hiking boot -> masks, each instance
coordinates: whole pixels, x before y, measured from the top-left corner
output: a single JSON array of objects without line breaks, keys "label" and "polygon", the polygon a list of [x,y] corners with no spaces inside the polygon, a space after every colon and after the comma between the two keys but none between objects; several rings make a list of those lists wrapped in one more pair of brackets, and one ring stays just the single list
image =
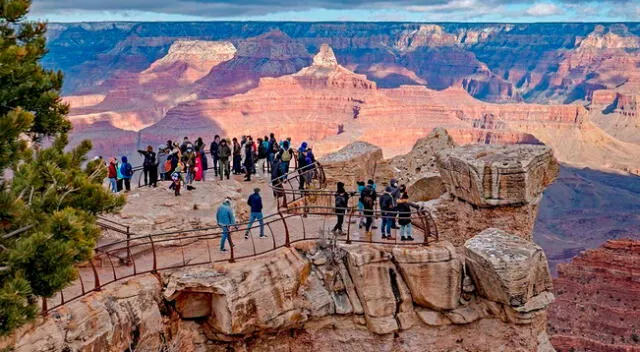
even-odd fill
[{"label": "hiking boot", "polygon": [[265,239],[269,238],[265,235],[261,236],[259,236],[259,239]]},{"label": "hiking boot", "polygon": [[248,240],[249,239],[249,235],[247,232],[244,236],[245,240]]},{"label": "hiking boot", "polygon": [[228,250],[223,248],[219,250],[221,251],[219,252],[227,252]]},{"label": "hiking boot", "polygon": [[405,240],[410,241],[414,241],[414,238],[411,236],[410,236]]},{"label": "hiking boot", "polygon": [[402,236],[401,239],[401,241],[407,241],[408,239],[404,236]]}]

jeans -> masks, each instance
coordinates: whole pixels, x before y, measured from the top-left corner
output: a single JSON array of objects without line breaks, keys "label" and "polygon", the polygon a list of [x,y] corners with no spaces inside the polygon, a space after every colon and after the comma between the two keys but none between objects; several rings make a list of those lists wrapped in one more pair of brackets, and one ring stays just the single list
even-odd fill
[{"label": "jeans", "polygon": [[336,211],[337,221],[336,225],[334,226],[333,231],[338,231],[338,229],[341,233],[342,231],[344,221],[345,213],[344,211]]},{"label": "jeans", "polygon": [[381,231],[382,235],[390,235],[391,233],[391,229],[393,221],[392,216],[391,218],[390,214],[386,214],[382,216]]},{"label": "jeans", "polygon": [[225,175],[229,178],[229,174],[230,172],[229,167],[229,163],[228,159],[224,158],[226,159],[220,159],[219,162],[219,174],[221,181]]},{"label": "jeans", "polygon": [[218,165],[219,159],[217,155],[218,154],[212,154],[213,163],[213,167],[215,176],[219,175],[218,174]]},{"label": "jeans", "polygon": [[369,232],[371,229],[373,222],[373,210],[365,208],[364,208],[365,224],[366,231]]},{"label": "jeans", "polygon": [[247,229],[245,235],[249,235],[248,234],[255,220],[258,220],[260,229],[260,237],[264,237],[264,232],[263,213],[261,212],[251,212],[250,214],[250,218]]},{"label": "jeans", "polygon": [[408,237],[412,237],[412,225],[410,222],[409,224],[400,226],[400,234],[402,238]]},{"label": "jeans", "polygon": [[264,158],[260,158],[259,160],[258,158],[256,165],[257,173],[261,175],[264,175],[266,171],[266,159]]},{"label": "jeans", "polygon": [[220,250],[224,250],[225,241],[228,241],[229,239],[230,234],[229,231],[229,226],[227,225],[222,225],[222,231],[223,231],[220,244]]},{"label": "jeans", "polygon": [[110,185],[110,189],[112,193],[116,193],[118,192],[117,183],[117,179],[115,178],[109,178]]},{"label": "jeans", "polygon": [[242,160],[242,156],[240,155],[233,155],[233,170],[234,174],[241,174],[242,172],[242,166],[241,164]]}]

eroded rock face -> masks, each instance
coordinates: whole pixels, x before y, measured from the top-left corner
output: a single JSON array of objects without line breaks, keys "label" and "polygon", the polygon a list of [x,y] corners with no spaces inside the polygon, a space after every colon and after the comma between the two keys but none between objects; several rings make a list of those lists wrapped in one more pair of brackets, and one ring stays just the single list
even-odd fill
[{"label": "eroded rock face", "polygon": [[469,145],[440,152],[436,160],[445,185],[449,193],[474,205],[483,207],[501,205],[518,205],[537,202],[542,192],[557,176],[559,172],[559,166],[553,155],[551,148],[544,146],[520,145]]},{"label": "eroded rock face", "polygon": [[640,240],[609,240],[599,248],[586,251],[573,259],[571,263],[558,265],[558,278],[553,281],[557,299],[549,311],[549,321],[551,340],[554,346],[561,351],[567,351],[571,349],[609,352],[618,351],[637,351],[640,347],[637,336],[640,332],[640,321],[639,317],[640,305]]},{"label": "eroded rock face", "polygon": [[383,156],[382,149],[374,145],[364,142],[354,142],[334,153],[329,154],[323,157],[319,161],[323,166],[327,179],[328,189],[335,189],[336,182],[342,182],[348,185],[355,185],[357,181],[366,181],[374,176],[379,166],[383,161]]},{"label": "eroded rock face", "polygon": [[466,262],[480,295],[485,298],[511,307],[517,310],[526,312],[543,309],[549,304],[552,297],[539,298],[538,296],[552,290],[552,284],[547,259],[542,249],[533,243],[498,229],[487,229],[465,243]]},{"label": "eroded rock face", "polygon": [[52,312],[43,320],[19,330],[7,339],[0,339],[0,349],[12,346],[12,351],[19,352],[48,351],[100,351],[119,352],[132,348],[143,351],[157,351],[162,347],[161,336],[165,331],[159,305],[161,301],[161,286],[157,278],[152,275],[144,275],[129,281],[106,287],[102,292],[98,292],[72,302]]}]

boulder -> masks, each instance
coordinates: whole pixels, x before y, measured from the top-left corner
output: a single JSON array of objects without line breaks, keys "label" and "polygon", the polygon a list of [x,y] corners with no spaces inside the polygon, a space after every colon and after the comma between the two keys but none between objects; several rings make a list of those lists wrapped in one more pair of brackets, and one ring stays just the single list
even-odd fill
[{"label": "boulder", "polygon": [[[296,301],[302,286],[307,284],[312,264],[303,258],[297,251],[286,248],[282,248],[272,255],[247,262],[221,265],[216,271],[209,268],[199,268],[179,271],[168,277],[168,283],[164,295],[170,301],[177,299],[185,292],[209,293],[211,300],[211,312],[208,317],[207,324],[212,334],[233,335],[247,335],[257,331],[273,330],[296,326],[308,319],[306,311]],[[325,297],[325,302],[330,303],[330,297]],[[311,290],[309,294],[317,293],[317,290]],[[315,287],[315,283],[310,283],[311,287]]]},{"label": "boulder", "polygon": [[461,264],[454,246],[449,242],[442,241],[433,243],[429,246],[409,247],[393,247],[393,256],[405,282],[409,288],[414,303],[420,306],[437,310],[448,310],[456,308],[460,299],[462,277],[461,272]]},{"label": "boulder", "polygon": [[476,206],[483,207],[510,205],[520,205],[538,202],[541,195],[545,188],[557,178],[559,171],[559,165],[554,156],[551,148],[541,145],[468,145],[451,149],[446,149],[438,153],[436,160],[441,175],[447,191],[452,195]]},{"label": "boulder", "polygon": [[409,321],[406,316],[398,318],[406,313],[413,315],[413,306],[410,292],[401,275],[392,261],[392,255],[380,246],[344,245],[340,247],[346,252],[347,266],[356,291],[362,305],[369,330],[377,334],[386,334],[404,328],[402,321]]},{"label": "boulder", "polygon": [[383,162],[383,154],[382,149],[374,145],[364,142],[358,141],[348,145],[336,152],[324,156],[319,161],[323,166],[327,181],[327,189],[335,190],[335,185],[339,182],[344,182],[348,190],[355,187],[357,181],[365,181],[377,174],[377,169]]},{"label": "boulder", "polygon": [[552,290],[552,282],[546,257],[543,251],[538,245],[507,233],[498,229],[492,228],[484,231],[465,243],[466,263],[480,295],[485,298],[514,308],[527,310],[527,307],[539,309],[547,306],[539,301],[534,302],[534,297]]}]

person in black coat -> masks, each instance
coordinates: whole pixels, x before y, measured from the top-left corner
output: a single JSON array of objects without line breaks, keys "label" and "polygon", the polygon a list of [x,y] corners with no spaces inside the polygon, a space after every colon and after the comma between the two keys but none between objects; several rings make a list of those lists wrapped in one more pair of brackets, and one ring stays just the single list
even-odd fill
[{"label": "person in black coat", "polygon": [[337,191],[334,196],[335,198],[335,212],[337,216],[337,222],[332,231],[332,233],[337,234],[343,234],[342,226],[343,228],[344,217],[348,207],[349,195],[346,191],[344,187],[344,183],[338,181],[337,187]]},{"label": "person in black coat", "polygon": [[402,241],[414,241],[413,235],[411,218],[412,212],[411,208],[420,209],[418,205],[409,201],[408,193],[404,192],[398,201],[397,206],[398,218],[398,222],[400,226],[400,233]]}]

